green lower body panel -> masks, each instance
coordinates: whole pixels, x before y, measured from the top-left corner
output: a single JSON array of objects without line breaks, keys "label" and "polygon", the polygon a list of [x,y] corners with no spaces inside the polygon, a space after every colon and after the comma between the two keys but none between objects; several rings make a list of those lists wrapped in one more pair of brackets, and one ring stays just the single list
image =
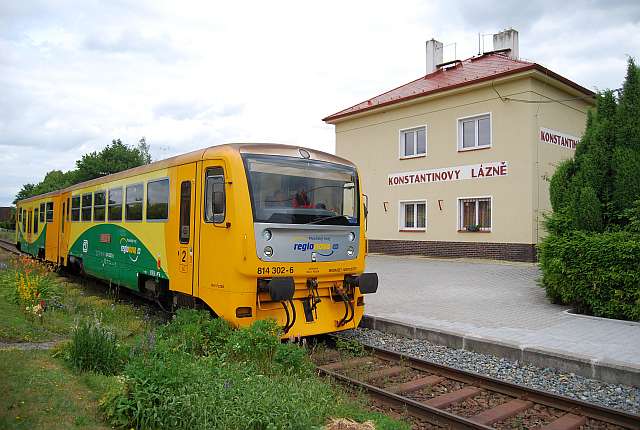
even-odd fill
[{"label": "green lower body panel", "polygon": [[142,276],[160,279],[169,279],[162,268],[158,267],[158,261],[135,235],[122,226],[110,224],[101,224],[92,227],[79,236],[69,249],[69,255],[82,260],[83,270],[90,275],[138,291],[139,287],[138,277]]},{"label": "green lower body panel", "polygon": [[45,245],[47,225],[45,224],[42,229],[40,236],[33,242],[29,243],[26,238],[20,230],[19,237],[18,241],[20,245],[20,250],[26,253],[37,257],[40,250],[45,250]]}]

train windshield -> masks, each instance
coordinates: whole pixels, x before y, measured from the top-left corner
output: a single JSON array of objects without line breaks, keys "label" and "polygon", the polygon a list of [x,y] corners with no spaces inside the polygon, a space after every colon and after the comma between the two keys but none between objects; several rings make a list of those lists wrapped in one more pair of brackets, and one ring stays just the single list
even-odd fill
[{"label": "train windshield", "polygon": [[244,159],[249,185],[255,222],[297,224],[340,225],[358,225],[359,205],[358,183],[355,168],[327,162],[279,156],[245,155]]}]

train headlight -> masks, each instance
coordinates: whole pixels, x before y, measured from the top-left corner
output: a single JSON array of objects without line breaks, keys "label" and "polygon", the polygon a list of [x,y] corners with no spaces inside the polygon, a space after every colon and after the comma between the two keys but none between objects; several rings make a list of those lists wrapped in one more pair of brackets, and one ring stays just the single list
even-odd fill
[{"label": "train headlight", "polygon": [[268,257],[271,257],[273,254],[273,248],[269,246],[266,246],[264,249],[264,255]]},{"label": "train headlight", "polygon": [[269,229],[265,229],[262,234],[265,241],[269,241],[272,237],[272,233]]},{"label": "train headlight", "polygon": [[355,240],[355,233],[351,232],[348,235],[348,239],[351,243],[352,242]]},{"label": "train headlight", "polygon": [[352,256],[353,256],[355,251],[353,246],[349,246],[347,249],[347,255],[351,257]]}]

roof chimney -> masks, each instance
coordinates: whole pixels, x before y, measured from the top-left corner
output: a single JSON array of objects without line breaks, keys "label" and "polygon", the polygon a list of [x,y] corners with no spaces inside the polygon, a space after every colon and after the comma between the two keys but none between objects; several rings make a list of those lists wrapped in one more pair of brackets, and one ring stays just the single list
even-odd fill
[{"label": "roof chimney", "polygon": [[519,53],[518,32],[513,29],[508,29],[493,35],[493,50],[510,49],[508,56],[513,59],[518,59]]},{"label": "roof chimney", "polygon": [[426,73],[429,74],[435,71],[437,65],[443,63],[443,43],[435,40],[436,39],[431,39],[426,42]]}]

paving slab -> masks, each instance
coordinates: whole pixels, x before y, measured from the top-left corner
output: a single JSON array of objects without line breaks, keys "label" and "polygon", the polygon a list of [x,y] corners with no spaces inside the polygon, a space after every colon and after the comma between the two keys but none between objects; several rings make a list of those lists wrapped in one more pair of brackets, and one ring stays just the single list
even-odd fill
[{"label": "paving slab", "polygon": [[569,313],[567,307],[551,304],[538,284],[540,273],[536,264],[463,259],[437,259],[421,257],[374,255],[367,256],[367,271],[378,272],[380,284],[377,293],[366,297],[366,313],[369,318],[363,323],[377,329],[411,337],[422,338],[432,342],[532,363],[542,367],[554,367],[612,382],[640,385],[640,323],[582,316]]}]

